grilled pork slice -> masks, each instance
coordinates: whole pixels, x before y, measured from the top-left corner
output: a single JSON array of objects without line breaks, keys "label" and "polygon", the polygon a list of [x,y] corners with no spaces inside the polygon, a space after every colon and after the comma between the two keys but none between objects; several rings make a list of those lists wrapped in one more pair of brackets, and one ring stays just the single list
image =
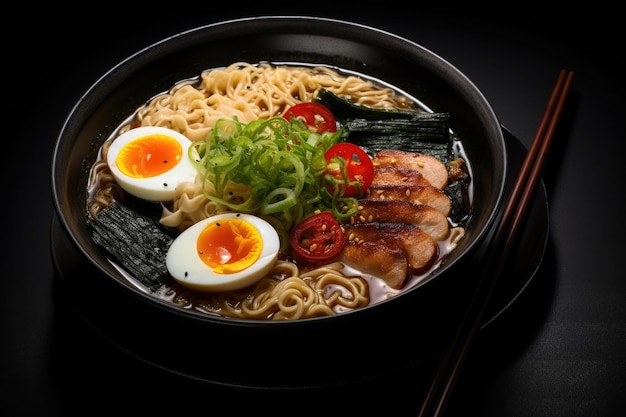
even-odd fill
[{"label": "grilled pork slice", "polygon": [[432,184],[425,178],[423,174],[416,170],[412,170],[408,169],[391,167],[375,167],[373,179],[371,186],[387,185],[404,186],[413,186],[417,185],[422,186],[432,186]]},{"label": "grilled pork slice", "polygon": [[404,186],[392,185],[377,185],[369,188],[367,198],[373,199],[390,200],[400,200],[409,202],[413,204],[424,204],[432,206],[446,216],[450,214],[452,204],[449,196],[440,189],[433,186],[409,185]]},{"label": "grilled pork slice", "polygon": [[431,236],[436,242],[444,239],[448,236],[449,230],[448,218],[439,211],[431,206],[420,204],[413,204],[409,202],[398,200],[389,200],[361,199],[359,202],[359,209],[356,215],[352,216],[348,222],[352,224],[359,223],[381,222],[386,223],[404,223],[416,225]]},{"label": "grilled pork slice", "polygon": [[444,189],[448,185],[449,177],[447,168],[444,163],[433,156],[419,153],[400,151],[402,150],[381,150],[373,157],[372,161],[375,167],[388,167],[399,168],[407,170],[416,170],[422,174],[430,184],[440,189]]},{"label": "grilled pork slice", "polygon": [[347,225],[343,226],[349,241],[360,243],[371,243],[386,247],[398,248],[402,250],[409,264],[409,271],[413,273],[419,273],[424,272],[434,264],[439,252],[438,246],[434,239],[419,227],[415,225],[400,223],[359,223],[361,224]]},{"label": "grilled pork slice", "polygon": [[368,242],[357,243],[353,241],[347,241],[341,254],[337,260],[342,262],[364,273],[379,277],[385,281],[391,288],[397,289],[401,289],[409,275],[408,262],[404,253],[400,248],[394,248]]}]

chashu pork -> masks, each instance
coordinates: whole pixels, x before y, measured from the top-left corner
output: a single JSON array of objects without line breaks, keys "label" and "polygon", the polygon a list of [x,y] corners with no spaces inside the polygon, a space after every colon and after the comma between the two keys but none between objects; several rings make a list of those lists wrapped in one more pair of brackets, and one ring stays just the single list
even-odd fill
[{"label": "chashu pork", "polygon": [[354,241],[347,241],[343,249],[341,254],[337,260],[362,272],[368,274],[381,278],[393,289],[401,289],[409,276],[409,267],[406,256],[401,248],[388,247],[376,243],[366,242],[358,243]]},{"label": "chashu pork", "polygon": [[446,216],[450,214],[452,203],[450,197],[443,191],[433,186],[413,185],[376,185],[370,187],[368,190],[367,198],[371,199],[390,200],[400,200],[409,202],[413,204],[425,204],[433,207]]},{"label": "chashu pork", "polygon": [[375,154],[372,160],[375,169],[382,168],[393,168],[418,172],[433,186],[442,190],[449,184],[449,174],[446,165],[434,156],[419,153],[400,151],[402,150],[381,150]]},{"label": "chashu pork", "polygon": [[427,233],[422,230],[419,226],[401,223],[361,223],[352,225],[343,225],[348,241],[352,241],[358,243],[368,242],[377,244],[381,246],[388,247],[398,248],[402,250],[409,265],[410,272],[415,273],[422,273],[429,269],[434,263],[438,257],[439,249],[437,242]]},{"label": "chashu pork", "polygon": [[449,230],[448,218],[439,211],[431,206],[422,204],[413,204],[409,202],[398,200],[390,200],[360,199],[358,212],[349,219],[349,224],[378,222],[385,223],[403,223],[417,225],[425,232],[429,234],[436,242],[448,238]]},{"label": "chashu pork", "polygon": [[371,186],[374,187],[382,185],[409,186],[432,186],[432,185],[423,174],[416,170],[392,167],[375,167],[373,179]]},{"label": "chashu pork", "polygon": [[391,150],[382,150],[373,157],[374,171],[374,178],[366,197],[359,200],[359,211],[342,225],[348,239],[338,260],[363,272],[382,278],[391,288],[401,289],[412,274],[417,274],[427,271],[437,260],[439,253],[437,241],[446,239],[450,233],[448,219],[452,203],[449,196],[442,191],[449,184],[449,174],[446,166],[436,158],[428,155]]}]

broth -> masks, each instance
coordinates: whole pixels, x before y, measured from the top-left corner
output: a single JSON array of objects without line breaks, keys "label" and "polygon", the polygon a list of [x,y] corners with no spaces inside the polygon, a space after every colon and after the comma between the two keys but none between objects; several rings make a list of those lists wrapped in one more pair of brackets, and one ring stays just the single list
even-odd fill
[{"label": "broth", "polygon": [[[412,274],[401,288],[393,288],[383,279],[372,274],[360,272],[357,267],[333,263],[334,272],[341,275],[358,287],[360,281],[365,285],[367,299],[365,303],[355,307],[350,304],[350,298],[356,296],[344,286],[337,283],[331,283],[314,291],[323,299],[328,298],[334,293],[339,293],[348,301],[336,304],[311,315],[318,316],[345,312],[379,302],[426,281],[441,265],[462,236],[463,228],[469,218],[472,196],[471,167],[464,151],[462,141],[450,130],[451,158],[463,160],[469,179],[462,187],[465,215],[459,218],[448,217],[451,233],[444,239],[437,241],[438,251],[437,259],[424,271]],[[125,193],[112,179],[105,166],[105,156],[108,145],[123,132],[147,123],[152,118],[156,119],[152,111],[158,103],[166,103],[174,93],[189,90],[189,94],[195,94],[197,101],[206,82],[200,75],[194,78],[180,81],[169,90],[147,100],[146,104],[128,117],[105,142],[92,168],[87,190],[88,212],[90,217],[97,218],[112,201],[121,201],[133,210],[158,221],[163,215],[164,207],[172,212],[172,205],[168,202],[160,204],[143,201]],[[183,309],[191,309],[218,316],[239,317],[237,312],[244,303],[250,302],[252,292],[249,288],[221,294],[207,293],[186,288],[173,280],[166,280],[156,288],[149,288],[134,276],[114,255],[109,259],[132,286]],[[386,105],[393,103],[394,108],[423,112],[433,112],[416,98],[384,82],[359,73],[351,72],[333,67],[324,67],[323,73],[333,79],[332,83],[339,85],[349,77],[369,85],[372,91],[377,90],[392,98]],[[257,107],[264,118],[279,115],[284,111],[284,106],[273,106],[269,99]],[[288,71],[294,68],[318,68],[322,67],[299,63],[261,63],[270,67],[283,68]],[[241,318],[264,319],[279,319],[302,318],[307,316],[294,317],[277,315],[276,308],[264,317],[242,315]],[[283,269],[274,272],[266,281],[271,281],[273,286],[286,279],[290,274]],[[205,136],[211,127],[198,127],[197,124],[187,129],[196,140]],[[183,226],[163,226],[163,233],[172,240],[180,233]],[[309,100],[299,91],[293,88],[288,99],[293,103]],[[229,113],[245,119],[249,117],[249,108],[240,107]],[[280,262],[294,263],[290,257],[282,255]],[[233,84],[238,88],[247,88],[243,80]],[[312,269],[296,265],[303,274]],[[368,105],[367,94],[363,94],[363,104]],[[268,297],[268,290],[264,289],[263,297]],[[185,133],[184,128],[177,128],[181,133]],[[167,127],[176,127],[174,122]],[[192,106],[194,101],[187,103]]]}]

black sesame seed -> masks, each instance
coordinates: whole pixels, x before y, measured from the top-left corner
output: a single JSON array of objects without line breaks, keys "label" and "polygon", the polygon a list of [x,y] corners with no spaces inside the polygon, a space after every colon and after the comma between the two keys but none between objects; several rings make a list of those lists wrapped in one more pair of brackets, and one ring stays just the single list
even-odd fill
[{"label": "black sesame seed", "polygon": [[168,187],[168,184],[167,183],[163,183],[164,188],[165,187]]},{"label": "black sesame seed", "polygon": [[185,272],[184,275],[186,278],[188,276],[188,272]]},{"label": "black sesame seed", "polygon": [[216,226],[218,226],[218,227],[222,225],[218,222],[216,222]]}]

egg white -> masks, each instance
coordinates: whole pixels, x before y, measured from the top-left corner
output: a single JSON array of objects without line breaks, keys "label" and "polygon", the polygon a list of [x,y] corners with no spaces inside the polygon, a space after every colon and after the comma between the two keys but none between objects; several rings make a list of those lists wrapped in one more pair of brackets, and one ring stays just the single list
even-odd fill
[{"label": "egg white", "polygon": [[[240,289],[253,284],[267,275],[276,263],[280,246],[279,236],[276,230],[266,221],[256,216],[242,213],[228,213],[210,217],[191,226],[179,235],[172,243],[166,256],[166,266],[172,277],[182,285],[193,289],[207,291],[224,291]],[[216,273],[200,259],[196,247],[198,237],[204,228],[209,224],[227,218],[238,218],[252,224],[258,231],[262,239],[262,249],[259,259],[249,267],[239,272],[226,274]]]},{"label": "egg white", "polygon": [[[122,134],[113,140],[107,154],[107,163],[117,183],[128,193],[145,200],[158,202],[171,201],[175,198],[175,190],[180,182],[194,182],[197,173],[188,156],[188,150],[192,142],[184,135],[176,131],[162,127],[147,126],[132,129]],[[155,176],[144,178],[134,178],[127,175],[120,170],[116,163],[120,150],[131,141],[144,136],[154,135],[159,134],[168,136],[179,142],[183,150],[182,159],[166,172]]]}]

